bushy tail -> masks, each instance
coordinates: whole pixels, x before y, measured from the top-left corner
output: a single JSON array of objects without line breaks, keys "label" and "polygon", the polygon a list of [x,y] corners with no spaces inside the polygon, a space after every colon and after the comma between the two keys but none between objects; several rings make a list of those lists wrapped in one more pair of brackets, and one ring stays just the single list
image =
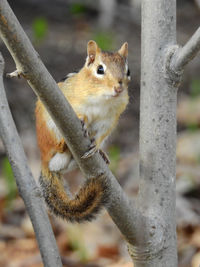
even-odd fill
[{"label": "bushy tail", "polygon": [[99,212],[103,205],[105,205],[109,202],[108,198],[106,181],[104,175],[100,175],[99,177],[93,178],[88,179],[73,199],[70,199],[65,190],[62,182],[62,178],[60,174],[46,170],[42,170],[41,175],[39,180],[42,189],[43,195],[51,211],[55,214],[63,218],[72,222],[77,222],[90,221],[95,218],[95,215]]}]

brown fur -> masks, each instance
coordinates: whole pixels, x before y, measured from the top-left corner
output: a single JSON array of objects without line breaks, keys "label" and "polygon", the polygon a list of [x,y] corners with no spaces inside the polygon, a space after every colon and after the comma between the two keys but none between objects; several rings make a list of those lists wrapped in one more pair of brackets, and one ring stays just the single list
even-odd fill
[{"label": "brown fur", "polygon": [[38,100],[36,106],[36,111],[35,109],[36,117],[36,123],[37,139],[40,150],[41,155],[42,165],[46,167],[52,157],[58,152],[62,153],[68,150],[67,146],[63,138],[58,142],[53,132],[49,130],[46,123],[47,119],[45,116],[44,107],[41,102],[42,101]]},{"label": "brown fur", "polygon": [[[126,65],[128,50],[128,46],[126,42],[117,53],[101,52],[101,50],[93,40],[88,43],[88,57],[84,66],[78,73],[59,83],[58,85],[80,119],[84,121],[90,132],[90,137],[95,137],[97,129],[92,131],[92,125],[98,121],[105,121],[110,119],[108,128],[102,132],[99,125],[98,131],[101,133],[95,141],[97,149],[99,148],[104,139],[108,136],[116,125],[120,115],[124,110],[128,102],[128,94],[127,89],[129,80],[126,74]],[[47,111],[39,99],[36,105],[36,126],[38,142],[41,154],[42,166],[42,170],[40,178],[40,182],[45,200],[52,211],[57,215],[70,221],[80,222],[93,219],[102,206],[109,204],[109,197],[107,193],[108,183],[103,175],[88,179],[73,199],[70,198],[65,191],[62,181],[61,170],[57,172],[50,171],[49,167],[49,163],[56,153],[66,153],[72,157],[70,152],[64,140],[55,127]],[[105,75],[102,79],[94,75],[98,67],[102,62],[107,67]],[[99,100],[99,104],[97,104],[97,108],[102,108],[99,113],[92,113],[88,114],[88,109],[93,100]],[[122,81],[124,94],[121,94],[121,98],[113,97],[112,94],[116,92],[114,88],[119,87],[119,81]],[[106,104],[110,115],[103,111]],[[107,94],[111,95],[108,99],[102,97]]]},{"label": "brown fur", "polygon": [[42,188],[44,198],[52,211],[57,215],[63,218],[73,222],[73,221],[80,222],[87,220],[92,220],[99,211],[101,209],[102,205],[106,205],[109,201],[109,197],[106,191],[108,186],[105,179],[104,175],[100,175],[97,177],[88,179],[87,181],[79,191],[73,200],[69,198],[64,189],[64,187],[61,181],[61,177],[59,174],[43,169],[40,178],[40,184]]}]

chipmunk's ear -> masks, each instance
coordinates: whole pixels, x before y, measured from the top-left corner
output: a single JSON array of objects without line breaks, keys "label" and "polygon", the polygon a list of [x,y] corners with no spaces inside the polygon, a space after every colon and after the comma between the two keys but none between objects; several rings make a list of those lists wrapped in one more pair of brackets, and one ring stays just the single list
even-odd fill
[{"label": "chipmunk's ear", "polygon": [[91,40],[90,40],[87,45],[87,56],[88,54],[87,60],[87,64],[88,66],[95,61],[95,59],[97,55],[97,54],[101,52],[101,50],[98,46],[95,41]]},{"label": "chipmunk's ear", "polygon": [[118,51],[118,53],[122,56],[126,58],[128,57],[128,44],[129,43],[125,42]]}]

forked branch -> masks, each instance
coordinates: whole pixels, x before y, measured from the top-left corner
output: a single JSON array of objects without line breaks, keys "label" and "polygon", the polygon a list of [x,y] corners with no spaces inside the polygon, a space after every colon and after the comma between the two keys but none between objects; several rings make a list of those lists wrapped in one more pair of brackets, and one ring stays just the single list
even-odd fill
[{"label": "forked branch", "polygon": [[168,53],[169,59],[169,63],[167,69],[169,73],[170,71],[172,75],[173,74],[180,76],[185,66],[196,56],[200,49],[200,26],[195,33],[193,35],[183,47],[177,47],[179,46],[174,47],[174,46],[170,48],[169,55]]},{"label": "forked branch", "polygon": [[29,84],[37,95],[38,95],[50,114],[63,135],[68,146],[83,173],[84,173],[86,177],[96,177],[102,172],[107,178],[109,186],[108,191],[111,197],[111,203],[107,209],[113,220],[127,240],[131,243],[136,243],[136,229],[134,222],[139,220],[140,217],[121,188],[116,179],[112,174],[103,160],[101,156],[97,153],[91,157],[86,159],[81,158],[88,149],[90,143],[90,139],[84,137],[81,124],[79,120],[68,102],[59,89],[56,83],[43,64],[38,56],[9,6],[6,0],[0,0],[0,33],[3,40],[10,52],[16,64],[17,70],[22,76],[26,78]]},{"label": "forked branch", "polygon": [[59,255],[57,246],[47,214],[45,210],[44,204],[41,200],[41,196],[39,188],[38,188],[29,168],[24,151],[13,120],[7,101],[6,97],[3,83],[3,79],[4,61],[0,53],[0,135],[4,144],[10,162],[13,170],[20,194],[23,199],[26,206],[27,211],[31,219],[36,235],[40,249],[43,260],[45,266],[62,266],[61,260]]}]

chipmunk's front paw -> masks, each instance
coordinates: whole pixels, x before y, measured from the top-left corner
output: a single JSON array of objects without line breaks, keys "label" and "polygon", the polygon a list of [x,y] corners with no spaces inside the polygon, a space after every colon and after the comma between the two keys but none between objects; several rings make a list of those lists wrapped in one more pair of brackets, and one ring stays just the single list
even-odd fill
[{"label": "chipmunk's front paw", "polygon": [[98,151],[100,155],[101,155],[103,159],[106,163],[107,164],[109,165],[110,164],[110,160],[109,160],[108,156],[103,150],[99,149]]},{"label": "chipmunk's front paw", "polygon": [[86,152],[85,153],[82,157],[83,158],[88,158],[95,154],[96,152],[100,152],[98,153],[102,156],[103,160],[107,163],[105,164],[110,164],[110,161],[107,154],[103,151],[101,149],[97,149],[94,137],[92,140],[91,138],[91,143],[88,151]]}]

